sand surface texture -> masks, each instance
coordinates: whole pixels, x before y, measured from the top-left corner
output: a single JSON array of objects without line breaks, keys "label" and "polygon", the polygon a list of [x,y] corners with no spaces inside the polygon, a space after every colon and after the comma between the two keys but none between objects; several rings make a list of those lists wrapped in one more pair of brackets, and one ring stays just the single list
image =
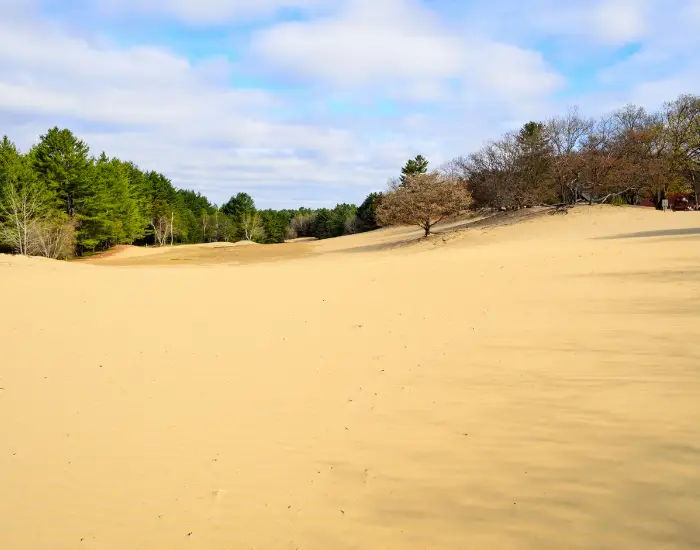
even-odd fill
[{"label": "sand surface texture", "polygon": [[126,247],[102,258],[70,263],[0,256],[2,366],[0,370],[0,548],[9,550],[348,549],[691,549],[700,547],[700,213],[663,213],[637,208],[583,207],[565,216],[540,216],[511,225],[485,224],[411,244],[417,232],[403,227],[329,241],[263,246],[203,245],[153,251]]}]

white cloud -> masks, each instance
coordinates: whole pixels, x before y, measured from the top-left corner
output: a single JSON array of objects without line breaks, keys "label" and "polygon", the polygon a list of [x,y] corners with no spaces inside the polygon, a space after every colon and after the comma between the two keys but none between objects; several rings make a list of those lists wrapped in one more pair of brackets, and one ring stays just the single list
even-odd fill
[{"label": "white cloud", "polygon": [[636,39],[642,36],[646,29],[646,3],[642,0],[610,0],[599,3],[591,9],[593,26],[601,39],[608,42],[617,43],[625,43]]},{"label": "white cloud", "polygon": [[[165,173],[179,186],[198,189],[219,202],[241,189],[250,192],[265,206],[286,206],[362,200],[364,193],[381,188],[408,157],[421,152],[437,165],[529,120],[544,118],[571,103],[580,103],[592,116],[633,100],[650,105],[700,88],[697,26],[700,15],[697,0],[669,0],[674,6],[663,11],[659,0],[556,4],[551,0],[535,0],[530,4],[476,0],[468,5],[472,15],[447,17],[437,6],[465,7],[445,0],[394,0],[166,2],[162,0],[103,0],[103,8],[112,1],[115,11],[174,15],[190,23],[219,23],[239,17],[263,16],[285,6],[314,9],[296,22],[257,24],[249,47],[236,52],[236,64],[229,63],[227,53],[195,61],[159,45],[117,46],[71,19],[69,31],[34,10],[39,0],[12,0],[12,9],[3,12],[0,28],[0,129],[26,148],[51,125],[67,126],[86,139],[92,147]],[[639,45],[636,53],[598,73],[597,90],[574,96],[550,61],[557,56],[541,54],[532,43],[553,38],[580,58],[601,50],[613,52],[628,41]],[[236,87],[233,83],[252,79],[270,84],[267,90]],[[345,104],[335,110],[333,99]]]},{"label": "white cloud", "polygon": [[647,20],[651,12],[649,0],[599,0],[592,2],[574,2],[564,5],[559,3],[553,4],[547,1],[548,5],[534,11],[534,21],[542,28],[555,35],[584,36],[597,42],[605,44],[624,44],[641,38],[647,30]]},{"label": "white cloud", "polygon": [[395,0],[354,0],[338,15],[310,21],[278,24],[261,32],[254,40],[253,48],[256,53],[276,66],[299,76],[328,79],[340,84],[367,84],[390,78],[397,78],[406,80],[444,78],[459,72],[459,45],[456,40],[443,34],[429,12],[412,3]]},{"label": "white cloud", "polygon": [[98,0],[98,7],[108,14],[129,13],[156,14],[172,16],[185,22],[197,24],[223,22],[241,18],[259,17],[272,15],[284,8],[307,9],[321,6],[328,3],[321,0]]},{"label": "white cloud", "polygon": [[679,2],[654,11],[653,23],[650,17],[644,38],[640,40],[638,50],[632,55],[599,71],[600,88],[611,87],[615,89],[615,95],[624,98],[624,102],[633,102],[654,108],[682,93],[698,93],[700,89],[700,57],[696,54],[700,49],[700,34],[698,28],[700,17],[694,14],[700,5],[696,0],[688,2]]},{"label": "white cloud", "polygon": [[536,42],[544,37],[558,37],[577,38],[578,42],[572,42],[572,46],[580,48],[584,51],[595,45],[620,45],[639,39],[649,32],[660,12],[677,10],[676,4],[695,0],[569,0],[565,2],[558,0],[530,0],[526,2],[519,0],[473,0],[462,5],[455,19],[459,20],[461,16],[464,27],[478,30],[493,37],[499,36],[508,37],[509,41],[527,44]]},{"label": "white cloud", "polygon": [[504,100],[549,93],[561,84],[561,79],[548,67],[539,53],[474,35],[456,33],[436,18],[432,12],[413,0],[352,0],[338,14],[305,22],[283,23],[267,28],[253,38],[252,51],[272,68],[284,71],[295,78],[324,81],[336,87],[364,86],[387,93],[394,97],[416,100],[456,100],[455,88],[476,88]]},{"label": "white cloud", "polygon": [[[491,133],[490,115],[478,112],[481,103],[468,95],[491,89],[489,101],[511,101],[517,97],[521,109],[550,91],[555,81],[539,54],[487,40],[469,42],[446,31],[435,15],[415,2],[404,0],[352,0],[338,15],[310,20],[311,27],[273,26],[256,40],[253,51],[262,56],[261,44],[268,40],[268,67],[284,60],[275,58],[274,37],[281,31],[283,40],[276,45],[293,53],[287,59],[289,68],[309,54],[307,97],[232,87],[236,72],[250,70],[256,59],[245,60],[234,66],[221,57],[193,62],[162,47],[146,46],[122,47],[73,32],[26,17],[0,24],[0,120],[4,131],[26,148],[51,125],[67,125],[87,140],[95,153],[102,151],[166,173],[179,186],[199,189],[218,201],[243,188],[275,205],[320,201],[360,200],[365,192],[382,188],[388,176],[393,175],[408,156],[421,152],[430,153],[436,162],[446,160],[466,142],[458,119],[445,121],[443,114],[394,116],[388,129],[379,122],[322,116],[314,106],[324,104],[324,90],[316,90],[316,83],[331,82],[354,97],[356,86],[364,86],[369,104],[381,97],[446,102],[479,126],[473,132],[482,139]],[[318,41],[316,47],[298,33],[309,32]],[[298,107],[308,109],[309,115],[294,115]],[[345,64],[342,71],[335,70],[335,64]],[[455,136],[445,136],[447,127]]]},{"label": "white cloud", "polygon": [[492,98],[496,96],[511,101],[519,101],[537,96],[542,98],[563,84],[563,78],[547,66],[543,57],[539,52],[497,42],[484,40],[478,41],[474,40],[469,45],[470,55],[465,58],[466,77],[468,82],[472,82],[478,85],[478,89]]},{"label": "white cloud", "polygon": [[33,27],[16,23],[0,25],[0,32],[7,40],[0,41],[0,119],[2,130],[26,148],[51,125],[67,125],[84,137],[96,153],[102,150],[125,159],[134,160],[145,168],[163,171],[178,185],[206,190],[216,200],[221,201],[244,184],[249,189],[271,187],[282,188],[276,204],[290,200],[290,188],[305,187],[310,199],[318,197],[317,187],[349,185],[345,192],[354,196],[352,185],[369,188],[377,184],[375,169],[364,170],[361,174],[342,165],[344,159],[354,159],[360,167],[367,160],[356,137],[346,130],[310,123],[296,123],[275,119],[272,113],[281,106],[281,99],[265,91],[230,88],[228,83],[231,67],[219,59],[196,64],[162,49],[147,47],[125,48],[101,47],[46,26]]}]

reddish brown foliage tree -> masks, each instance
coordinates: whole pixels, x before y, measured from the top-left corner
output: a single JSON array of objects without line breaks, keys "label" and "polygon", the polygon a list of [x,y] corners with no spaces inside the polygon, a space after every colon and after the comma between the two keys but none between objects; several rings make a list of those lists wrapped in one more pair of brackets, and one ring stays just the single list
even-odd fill
[{"label": "reddish brown foliage tree", "polygon": [[385,195],[377,211],[377,219],[384,225],[402,224],[411,225],[417,225],[423,229],[426,237],[430,234],[432,227],[447,216],[455,215],[469,207],[471,203],[471,196],[463,184],[436,172],[426,174],[415,174],[406,178],[404,184],[393,191]]}]

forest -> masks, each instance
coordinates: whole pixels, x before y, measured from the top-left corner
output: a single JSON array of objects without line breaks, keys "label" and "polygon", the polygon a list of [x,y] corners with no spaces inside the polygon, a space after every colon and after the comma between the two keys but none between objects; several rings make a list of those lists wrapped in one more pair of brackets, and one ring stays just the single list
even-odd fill
[{"label": "forest", "polygon": [[239,192],[219,208],[198,192],[175,188],[171,181],[161,173],[142,170],[132,162],[109,157],[104,153],[92,158],[87,145],[69,130],[55,127],[48,131],[28,153],[22,154],[6,135],[0,143],[0,242],[5,251],[56,258],[65,258],[102,251],[119,244],[153,245],[248,240],[264,243],[279,243],[291,238],[302,237],[327,238],[376,228],[372,214],[373,194],[361,207],[342,203],[331,209],[258,210],[249,194]]},{"label": "forest", "polygon": [[[659,208],[665,199],[679,200],[689,208],[697,207],[700,188],[700,96],[683,95],[652,114],[633,104],[599,119],[585,118],[574,108],[565,115],[541,122],[531,122],[474,152],[457,158],[435,170],[435,178],[415,179],[428,171],[428,161],[420,155],[410,160],[384,193],[371,193],[360,206],[340,203],[331,209],[258,210],[251,195],[239,192],[219,207],[196,191],[177,189],[165,175],[107,155],[91,156],[89,146],[67,129],[51,128],[28,153],[22,153],[6,135],[0,143],[0,248],[5,252],[60,258],[92,254],[120,244],[152,245],[247,240],[263,243],[280,243],[298,237],[326,238],[377,229],[384,199],[387,224],[415,218],[416,201],[431,202],[430,208],[446,216],[468,206],[474,209],[510,210],[541,205],[567,205],[579,202],[647,205]],[[451,193],[444,193],[435,183],[452,185]],[[428,215],[426,236],[433,222]]]}]

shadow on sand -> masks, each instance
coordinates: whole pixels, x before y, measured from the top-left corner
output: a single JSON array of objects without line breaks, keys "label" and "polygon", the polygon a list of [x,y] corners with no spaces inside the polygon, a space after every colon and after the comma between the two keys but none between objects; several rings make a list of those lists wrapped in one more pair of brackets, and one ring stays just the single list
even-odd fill
[{"label": "shadow on sand", "polygon": [[596,240],[625,239],[636,238],[645,238],[656,237],[675,236],[700,235],[700,228],[681,228],[679,229],[674,229],[638,232],[634,233],[627,233],[601,237],[596,237]]},{"label": "shadow on sand", "polygon": [[[516,211],[489,213],[480,213],[472,215],[462,221],[450,221],[436,225],[429,238],[436,242],[446,236],[470,229],[480,229],[484,230],[511,225],[543,216],[552,212],[552,208],[544,207],[536,207]],[[409,246],[421,242],[427,242],[421,230],[416,230],[402,239],[367,245],[362,245],[341,250],[335,251],[337,253],[353,253],[385,250]]]}]

